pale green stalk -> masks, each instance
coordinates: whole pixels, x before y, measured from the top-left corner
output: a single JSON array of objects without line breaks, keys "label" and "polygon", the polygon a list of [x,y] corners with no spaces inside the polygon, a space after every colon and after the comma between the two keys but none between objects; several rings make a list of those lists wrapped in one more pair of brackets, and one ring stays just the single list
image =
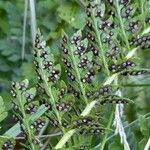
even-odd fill
[{"label": "pale green stalk", "polygon": [[22,43],[22,47],[21,56],[22,60],[24,60],[25,50],[25,44],[26,30],[26,26],[27,22],[26,24],[27,20],[27,14],[28,4],[28,0],[25,0],[24,12],[24,16],[23,27],[23,32]]}]

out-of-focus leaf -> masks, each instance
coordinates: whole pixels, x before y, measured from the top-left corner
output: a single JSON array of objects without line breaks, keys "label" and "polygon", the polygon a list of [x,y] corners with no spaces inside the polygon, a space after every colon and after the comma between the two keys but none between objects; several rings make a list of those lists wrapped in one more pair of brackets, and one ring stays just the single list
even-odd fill
[{"label": "out-of-focus leaf", "polygon": [[78,29],[83,27],[85,22],[84,15],[83,11],[78,7],[77,6],[76,4],[70,3],[63,3],[63,4],[59,6],[58,11],[59,17],[64,20],[75,28],[77,28]]},{"label": "out-of-focus leaf", "polygon": [[6,118],[8,114],[8,112],[6,110],[2,97],[0,95],[0,122]]},{"label": "out-of-focus leaf", "polygon": [[4,135],[11,137],[15,137],[21,133],[21,130],[20,123],[18,123],[16,124],[8,130],[6,131]]}]

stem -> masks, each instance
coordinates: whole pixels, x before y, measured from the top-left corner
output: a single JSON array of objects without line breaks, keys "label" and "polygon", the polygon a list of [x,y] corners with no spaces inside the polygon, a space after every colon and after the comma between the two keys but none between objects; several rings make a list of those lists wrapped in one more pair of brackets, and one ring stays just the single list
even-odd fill
[{"label": "stem", "polygon": [[29,0],[30,12],[31,26],[32,42],[32,43],[34,47],[34,43],[36,32],[37,28],[36,30],[36,18],[35,5],[35,1],[33,0]]},{"label": "stem", "polygon": [[96,36],[98,40],[97,43],[98,41],[98,46],[102,56],[102,60],[105,68],[106,70],[107,75],[109,76],[110,74],[108,67],[108,65],[105,57],[104,50],[102,45],[101,36],[98,30],[97,23],[97,22],[94,16],[92,15],[93,22],[94,24],[94,28],[96,35]]},{"label": "stem", "polygon": [[42,76],[43,80],[45,84],[44,83],[45,86],[44,87],[47,93],[47,95],[52,99],[48,99],[50,103],[52,103],[53,108],[59,123],[60,127],[64,133],[64,128],[62,126],[61,118],[58,111],[56,107],[55,98],[54,98],[52,90],[50,85],[48,84],[46,76],[43,69],[42,60],[40,57],[39,50],[38,52],[38,56],[39,64],[40,72]]},{"label": "stem", "polygon": [[141,8],[140,6],[141,10],[142,19],[144,30],[146,26],[145,21],[144,6],[144,0],[140,0],[140,4]]},{"label": "stem", "polygon": [[34,144],[32,142],[32,134],[31,133],[29,124],[28,119],[25,112],[23,103],[22,102],[22,96],[20,91],[17,91],[17,98],[19,102],[19,107],[20,105],[21,112],[23,116],[23,123],[25,126],[27,130],[29,143],[30,143],[32,150],[35,150]]},{"label": "stem", "polygon": [[74,66],[77,77],[80,88],[83,95],[84,100],[86,104],[88,104],[88,100],[86,96],[84,87],[81,81],[81,77],[78,69],[76,60],[74,56],[72,46],[70,46],[70,50],[71,58],[73,62],[73,66]]},{"label": "stem", "polygon": [[121,16],[121,13],[118,0],[115,0],[116,4],[116,8],[118,16],[118,17],[120,24],[121,30],[125,43],[128,50],[130,50],[130,46],[128,40],[124,27],[123,20]]},{"label": "stem", "polygon": [[27,14],[28,4],[28,0],[25,0],[25,4],[24,8],[25,6],[24,11],[24,16],[23,27],[23,31],[22,44],[22,49],[21,54],[22,60],[24,60],[25,50],[25,42],[26,28]]},{"label": "stem", "polygon": [[[107,141],[107,137],[109,133],[109,130],[107,130],[104,137],[100,147],[100,150],[103,150],[106,142]],[[114,111],[114,109],[113,109],[110,116],[107,126],[107,128],[110,128],[112,123]]]}]

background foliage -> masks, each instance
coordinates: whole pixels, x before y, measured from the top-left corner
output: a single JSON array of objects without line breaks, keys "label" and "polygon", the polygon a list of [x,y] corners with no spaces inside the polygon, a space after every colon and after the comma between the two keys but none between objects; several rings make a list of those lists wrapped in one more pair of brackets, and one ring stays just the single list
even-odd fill
[{"label": "background foliage", "polygon": [[[21,59],[22,39],[23,28],[24,6],[24,0],[1,0],[0,3],[0,68],[0,95],[4,97],[4,102],[6,109],[10,110],[10,96],[9,92],[10,88],[10,81],[28,78],[32,84],[36,83],[35,74],[33,67],[32,60],[32,41],[31,36],[29,10],[28,11],[25,47],[25,59],[23,60]],[[78,29],[83,27],[85,23],[84,12],[80,3],[74,0],[36,0],[36,16],[37,26],[40,28],[45,40],[47,41],[47,44],[51,46],[53,53],[58,59],[60,54],[59,49],[60,45],[59,44],[60,39],[61,29],[64,29],[70,36],[76,28]],[[146,118],[142,116],[146,114],[150,111],[150,79],[149,75],[142,77],[132,78],[123,84],[122,86],[126,89],[124,94],[133,99],[135,103],[128,105],[125,109],[125,120],[124,125],[127,126],[132,122],[136,120],[136,122],[126,129],[128,140],[132,149],[138,150],[142,150],[147,141],[149,137],[150,129],[150,117]],[[141,67],[149,68],[150,60],[150,50],[143,50],[139,52]],[[119,149],[117,150],[121,150],[122,146],[120,145],[120,141],[118,137],[113,137],[108,140],[108,145],[107,149],[113,150]],[[0,126],[4,126],[4,128],[0,128],[0,133],[4,133],[6,130],[13,122],[7,125],[9,121],[9,117],[3,121]],[[2,100],[0,99],[2,105]],[[96,140],[92,141],[95,142]]]}]

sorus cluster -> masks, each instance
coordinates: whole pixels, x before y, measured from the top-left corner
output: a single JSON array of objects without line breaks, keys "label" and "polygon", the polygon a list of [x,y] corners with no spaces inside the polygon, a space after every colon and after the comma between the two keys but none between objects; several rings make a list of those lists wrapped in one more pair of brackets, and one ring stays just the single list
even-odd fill
[{"label": "sorus cluster", "polygon": [[96,97],[103,96],[110,94],[112,91],[112,86],[108,85],[101,87],[95,94]]},{"label": "sorus cluster", "polygon": [[92,117],[83,117],[81,118],[80,118],[73,120],[73,124],[76,128],[80,128],[84,126],[89,126],[93,124],[94,120]]},{"label": "sorus cluster", "polygon": [[60,102],[56,104],[56,107],[58,111],[62,111],[67,112],[71,109],[71,105],[69,103],[65,102]]},{"label": "sorus cluster", "polygon": [[88,128],[83,128],[78,132],[81,134],[104,134],[105,133],[105,129],[101,127],[95,126],[91,126]]},{"label": "sorus cluster", "polygon": [[130,71],[126,71],[122,73],[123,76],[127,76],[128,75],[133,76],[142,75],[148,73],[148,71],[146,70],[132,70]]},{"label": "sorus cluster", "polygon": [[36,113],[37,109],[38,109],[38,105],[34,104],[35,103],[31,103],[27,105],[25,110],[27,114],[32,114]]},{"label": "sorus cluster", "polygon": [[112,64],[109,66],[109,70],[113,72],[113,73],[120,72],[126,69],[133,67],[135,67],[135,63],[133,61],[129,60],[128,60],[124,62],[120,63],[122,64],[115,65],[117,64]]},{"label": "sorus cluster", "polygon": [[30,129],[35,129],[37,131],[35,132],[40,132],[40,130],[44,127],[46,122],[44,120],[38,119],[38,120],[33,123],[32,123],[30,127],[32,128]]},{"label": "sorus cluster", "polygon": [[40,104],[43,104],[50,112],[52,109],[52,105],[47,101],[49,100],[43,99],[40,101]]},{"label": "sorus cluster", "polygon": [[139,36],[136,38],[131,40],[130,43],[132,45],[137,46],[135,47],[139,46],[144,49],[150,48],[150,35],[146,35],[141,37]]},{"label": "sorus cluster", "polygon": [[13,150],[14,148],[13,142],[10,140],[8,140],[3,144],[2,149],[3,150]]},{"label": "sorus cluster", "polygon": [[127,104],[128,102],[128,100],[124,98],[120,97],[116,95],[112,96],[109,96],[104,99],[105,100],[100,101],[101,106],[102,105],[111,104]]}]

